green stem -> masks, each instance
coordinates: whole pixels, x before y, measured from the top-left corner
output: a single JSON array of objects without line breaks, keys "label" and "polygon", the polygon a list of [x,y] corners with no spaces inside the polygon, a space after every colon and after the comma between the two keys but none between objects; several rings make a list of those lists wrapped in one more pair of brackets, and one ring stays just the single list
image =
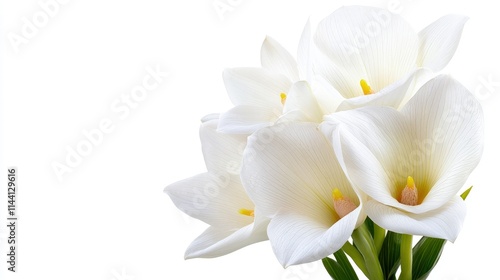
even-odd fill
[{"label": "green stem", "polygon": [[369,274],[369,279],[374,280],[384,280],[382,269],[379,261],[377,252],[373,240],[369,231],[365,224],[353,231],[352,237],[354,242],[356,246],[359,250],[365,261],[366,267]]},{"label": "green stem", "polygon": [[363,256],[360,253],[357,248],[352,245],[351,243],[347,242],[343,245],[342,249],[346,254],[350,256],[350,257],[358,267],[365,275],[365,276],[369,277],[368,271],[364,262]]},{"label": "green stem", "polygon": [[378,257],[384,242],[386,232],[383,228],[379,226],[375,223],[373,223],[374,227],[374,242],[377,254]]},{"label": "green stem", "polygon": [[401,280],[411,280],[412,278],[412,243],[413,235],[404,234],[402,235],[401,246],[401,251],[400,255],[401,261],[401,273],[398,279]]}]

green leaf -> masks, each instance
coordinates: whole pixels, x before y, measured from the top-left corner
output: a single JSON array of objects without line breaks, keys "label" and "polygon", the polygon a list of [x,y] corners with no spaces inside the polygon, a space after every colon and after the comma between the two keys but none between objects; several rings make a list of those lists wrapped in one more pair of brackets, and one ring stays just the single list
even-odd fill
[{"label": "green leaf", "polygon": [[367,216],[364,222],[364,223],[368,229],[368,230],[370,233],[373,239],[374,235],[374,224],[372,220],[368,217]]},{"label": "green leaf", "polygon": [[395,275],[400,264],[400,251],[402,236],[401,234],[389,231],[388,231],[381,250],[379,255],[379,259],[384,275],[385,279],[395,279]]},{"label": "green leaf", "polygon": [[341,249],[334,253],[335,258],[340,266],[342,267],[345,273],[349,278],[349,279],[353,279],[358,280],[358,278],[350,262],[346,256],[346,255],[342,249]]},{"label": "green leaf", "polygon": [[465,201],[470,192],[473,187],[472,185],[471,187],[470,187],[466,190],[460,195],[463,200]]},{"label": "green leaf", "polygon": [[362,256],[365,261],[368,278],[374,280],[380,280],[384,279],[382,269],[379,261],[377,252],[372,235],[371,235],[367,226],[364,224],[359,227],[353,231],[352,236],[353,242],[357,247]]},{"label": "green leaf", "polygon": [[432,270],[438,262],[443,250],[447,240],[441,239],[425,237],[422,237],[413,249],[413,262],[412,279],[423,280],[427,278]]},{"label": "green leaf", "polygon": [[345,280],[343,279],[349,280],[354,278],[348,278],[348,277],[345,273],[343,268],[334,260],[328,257],[322,259],[323,264],[325,268],[333,280]]},{"label": "green leaf", "polygon": [[[423,280],[427,278],[432,270],[437,264],[445,246],[447,240],[427,237],[422,237],[413,249],[413,264],[412,279]],[[473,186],[470,187],[460,195],[463,200],[465,200],[469,194]]]}]

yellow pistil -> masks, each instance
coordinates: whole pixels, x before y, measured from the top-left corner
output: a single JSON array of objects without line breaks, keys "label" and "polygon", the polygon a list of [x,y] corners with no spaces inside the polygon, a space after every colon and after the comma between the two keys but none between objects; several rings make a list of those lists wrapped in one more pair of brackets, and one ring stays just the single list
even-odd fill
[{"label": "yellow pistil", "polygon": [[408,175],[407,182],[407,183],[404,189],[402,190],[401,195],[400,201],[403,205],[404,204],[411,206],[414,206],[418,204],[418,190],[415,185],[415,183],[413,177],[409,176]]},{"label": "yellow pistil", "polygon": [[254,217],[254,210],[251,210],[243,208],[241,209],[239,209],[238,212],[239,214],[247,216]]},{"label": "yellow pistil", "polygon": [[334,208],[339,217],[342,218],[351,212],[355,209],[356,209],[356,205],[347,197],[344,197],[340,190],[337,188],[335,188],[332,193]]},{"label": "yellow pistil", "polygon": [[364,95],[368,95],[373,93],[373,92],[371,88],[368,84],[366,80],[362,79],[360,81],[360,85],[363,91]]},{"label": "yellow pistil", "polygon": [[285,105],[286,100],[287,96],[287,94],[282,92],[281,94],[280,92],[280,96],[282,105]]}]

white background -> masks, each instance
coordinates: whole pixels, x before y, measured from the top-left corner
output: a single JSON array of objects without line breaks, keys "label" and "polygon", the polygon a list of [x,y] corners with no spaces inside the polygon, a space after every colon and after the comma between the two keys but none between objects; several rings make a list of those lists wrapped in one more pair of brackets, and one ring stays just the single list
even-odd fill
[{"label": "white background", "polygon": [[[488,279],[498,274],[498,253],[500,247],[495,230],[500,194],[498,187],[499,134],[498,129],[500,81],[498,28],[500,21],[493,1],[439,1],[333,1],[228,1],[235,6],[220,18],[213,6],[214,0],[196,1],[121,1],[69,0],[30,38],[15,49],[9,38],[21,34],[25,18],[31,21],[42,9],[38,1],[1,1],[0,39],[2,144],[0,176],[6,178],[6,166],[17,166],[19,175],[18,214],[18,273],[6,272],[5,261],[0,266],[3,279],[62,279],[148,280],[155,279],[329,279],[319,263],[283,270],[274,257],[267,241],[217,259],[183,261],[184,248],[207,226],[179,212],[162,189],[167,185],[205,170],[198,137],[199,119],[207,113],[226,111],[231,105],[225,94],[221,73],[225,67],[258,66],[260,46],[266,35],[273,36],[294,54],[303,26],[309,17],[316,22],[342,5],[365,4],[387,8],[390,2],[401,5],[402,15],[418,30],[445,14],[454,13],[469,15],[458,51],[443,73],[449,73],[478,94],[485,112],[486,124],[485,152],[482,161],[468,181],[476,186],[467,200],[468,214],[464,228],[455,244],[447,244],[441,260],[430,279]],[[74,150],[85,137],[82,130],[96,130],[103,119],[110,119],[114,128],[73,168],[59,180],[53,168],[54,161],[65,165],[68,147]],[[171,74],[125,117],[111,109],[113,102],[119,102],[121,95],[128,96],[147,74],[146,68],[158,66]],[[7,231],[3,221],[0,229],[2,261],[5,255]],[[5,215],[5,179],[2,179],[0,214]]]}]

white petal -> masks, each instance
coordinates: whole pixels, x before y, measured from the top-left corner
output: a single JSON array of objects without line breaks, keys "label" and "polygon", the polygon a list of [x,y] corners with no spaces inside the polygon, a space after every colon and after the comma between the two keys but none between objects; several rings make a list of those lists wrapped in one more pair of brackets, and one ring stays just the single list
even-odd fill
[{"label": "white petal", "polygon": [[205,163],[209,172],[220,173],[239,174],[242,159],[243,151],[246,145],[246,135],[228,134],[217,132],[218,119],[213,119],[202,124],[200,128],[200,136]]},{"label": "white petal", "polygon": [[395,232],[404,234],[417,235],[445,239],[454,242],[460,232],[466,213],[466,203],[459,197],[455,197],[440,208],[421,214],[416,214],[404,212],[395,208],[384,205],[373,200],[366,202],[365,207],[368,216],[377,224],[383,228]]},{"label": "white petal", "polygon": [[235,231],[228,230],[214,227],[210,227],[192,242],[187,249],[185,255],[185,259],[198,258],[213,258],[228,254],[251,244],[267,240],[266,227],[262,227],[257,229],[254,228],[254,224],[250,224]]},{"label": "white petal", "polygon": [[[333,146],[338,157],[353,185],[359,188],[369,196],[382,203],[398,207],[400,203],[396,200],[396,189],[394,181],[398,174],[396,168],[400,157],[404,152],[404,148],[409,141],[403,132],[404,120],[401,113],[391,108],[385,107],[367,107],[360,109],[341,112],[327,116],[321,126],[323,133],[332,139]],[[406,172],[401,178],[406,180]]]},{"label": "white petal", "polygon": [[234,68],[230,69],[226,69],[223,73],[223,78],[229,97],[234,105],[249,105],[261,107],[277,106],[281,105],[280,93],[287,93],[291,85],[291,81],[285,76],[281,74],[272,72],[262,68]]},{"label": "white petal", "polygon": [[409,121],[414,143],[414,149],[418,152],[414,157],[414,161],[418,164],[420,157],[426,164],[414,165],[424,173],[432,187],[422,204],[426,204],[431,208],[438,207],[453,197],[464,185],[468,177],[479,162],[483,150],[484,126],[483,113],[480,104],[470,92],[462,85],[448,76],[441,75],[426,83],[408,103],[402,111]]},{"label": "white petal", "polygon": [[299,79],[299,75],[296,61],[295,60],[292,55],[275,40],[271,37],[267,36],[262,45],[261,50],[261,61],[262,67],[267,69],[273,72],[279,73],[287,77],[292,81],[296,81]]},{"label": "white petal", "polygon": [[219,119],[220,114],[218,113],[210,113],[212,114],[205,115],[205,116],[201,118],[201,122],[203,123],[213,120]]},{"label": "white petal", "polygon": [[332,225],[320,223],[305,216],[290,214],[279,215],[273,218],[268,228],[268,234],[275,254],[280,262],[284,267],[311,262],[324,258],[340,249],[348,240],[356,226],[357,220],[360,214],[361,207],[359,207]]},{"label": "white petal", "polygon": [[313,93],[308,83],[304,81],[299,81],[294,84],[291,88],[289,94],[287,95],[286,102],[284,108],[284,114],[293,111],[299,111],[303,113],[302,117],[298,118],[293,118],[294,120],[299,121],[315,122],[318,123],[322,121],[323,114]]},{"label": "white petal", "polygon": [[282,113],[282,104],[278,106],[261,106],[241,105],[237,106],[222,114],[219,121],[218,131],[228,133],[250,134],[262,128],[272,125]]},{"label": "white petal", "polygon": [[284,123],[260,130],[249,137],[249,141],[244,154],[244,160],[241,175],[242,181],[251,199],[265,216],[272,217],[280,213],[292,213],[309,218],[325,225],[332,225],[338,218],[333,206],[332,190],[337,187],[345,197],[349,197],[355,204],[359,206],[359,200],[356,194],[352,189],[339,164],[327,139],[317,128],[315,124],[307,123]]},{"label": "white petal", "polygon": [[413,82],[415,77],[420,73],[420,69],[412,72],[401,79],[395,82],[384,88],[380,91],[373,94],[368,95],[364,95],[344,100],[339,106],[337,110],[340,111],[353,109],[368,106],[388,106],[398,109],[408,93],[409,89]]},{"label": "white petal", "polygon": [[360,81],[364,76],[360,77],[355,69],[350,69],[356,65],[349,65],[341,67],[337,65],[328,57],[325,54],[318,52],[315,57],[314,61],[313,70],[317,75],[321,77],[325,80],[332,86],[345,98],[351,98],[363,95],[362,89],[360,85]]},{"label": "white petal", "polygon": [[310,24],[310,20],[308,20],[302,32],[297,51],[297,62],[299,70],[300,78],[306,80],[310,81],[312,78],[312,62],[311,53],[314,47],[312,43],[312,36]]},{"label": "white petal", "polygon": [[458,15],[447,15],[434,22],[421,31],[419,32],[420,44],[419,54],[417,64],[422,67],[427,67],[437,72],[446,66],[453,56],[458,46],[464,25],[468,19],[467,17]]},{"label": "white petal", "polygon": [[222,229],[231,230],[236,230],[253,222],[253,218],[239,214],[239,209],[254,209],[254,206],[246,194],[237,176],[226,173],[216,174],[203,173],[167,186],[164,191],[168,194],[176,206],[178,208],[185,213],[208,224]]},{"label": "white petal", "polygon": [[415,94],[423,85],[433,78],[437,76],[431,69],[427,68],[417,68],[414,76],[412,84],[409,87],[406,94],[404,99],[401,103],[398,109],[402,109],[405,105]]},{"label": "white petal", "polygon": [[324,115],[325,114],[330,114],[336,112],[338,107],[345,99],[336,89],[321,76],[316,76],[313,80],[311,86],[314,89],[312,90],[315,95],[319,105]]},{"label": "white petal", "polygon": [[418,53],[418,36],[404,19],[398,15],[392,14],[385,9],[357,6],[348,6],[339,9],[319,23],[314,39],[317,45],[337,66],[343,68],[350,73],[350,76],[357,77],[350,87],[361,89],[358,82],[364,78],[374,91],[378,91],[409,73],[414,68]]}]

